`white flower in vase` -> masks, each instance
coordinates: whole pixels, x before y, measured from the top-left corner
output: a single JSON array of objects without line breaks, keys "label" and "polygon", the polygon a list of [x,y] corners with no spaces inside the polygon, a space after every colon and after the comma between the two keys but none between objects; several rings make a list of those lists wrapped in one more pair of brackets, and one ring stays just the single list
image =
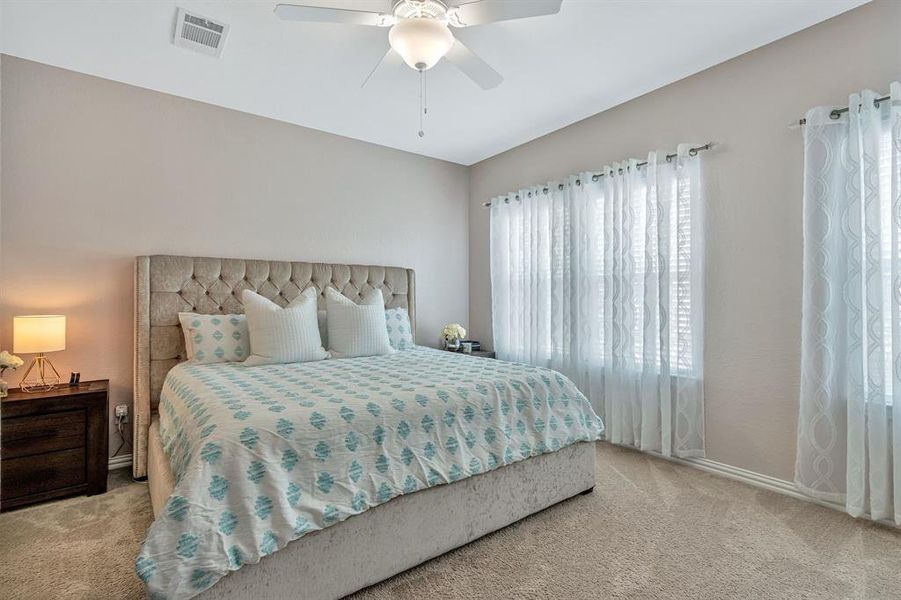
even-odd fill
[{"label": "white flower in vase", "polygon": [[[19,357],[5,350],[0,353],[0,376],[1,378],[6,369],[16,369],[24,364],[24,361]],[[8,384],[0,378],[0,398],[8,396]]]},{"label": "white flower in vase", "polygon": [[446,349],[456,350],[459,346],[460,340],[466,337],[466,330],[459,324],[453,323],[445,326],[442,332],[442,336],[444,340]]}]

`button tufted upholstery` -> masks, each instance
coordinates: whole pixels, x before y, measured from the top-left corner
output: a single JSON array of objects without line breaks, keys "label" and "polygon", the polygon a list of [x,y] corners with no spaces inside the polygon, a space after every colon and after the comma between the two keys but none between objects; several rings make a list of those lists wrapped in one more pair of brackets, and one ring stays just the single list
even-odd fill
[{"label": "button tufted upholstery", "polygon": [[284,307],[308,287],[315,287],[319,294],[319,307],[325,309],[325,289],[332,287],[357,303],[370,288],[382,289],[386,308],[407,308],[415,335],[415,283],[413,270],[395,267],[172,256],[159,255],[136,257],[136,334],[134,401],[134,473],[136,477],[146,476],[146,452],[151,413],[156,410],[165,375],[172,367],[185,359],[184,339],[179,324],[178,313],[231,314],[244,312],[240,299],[242,290],[251,289]]}]

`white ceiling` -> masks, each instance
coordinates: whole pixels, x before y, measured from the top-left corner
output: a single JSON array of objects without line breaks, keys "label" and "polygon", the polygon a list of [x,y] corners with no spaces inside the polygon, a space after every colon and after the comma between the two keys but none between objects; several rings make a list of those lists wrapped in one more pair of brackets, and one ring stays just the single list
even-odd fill
[{"label": "white ceiling", "polygon": [[[428,73],[429,112],[425,138],[418,138],[418,74],[404,66],[379,70],[365,89],[359,85],[387,48],[387,29],[360,26],[283,22],[272,13],[276,1],[199,0],[68,1],[2,0],[2,48],[7,54],[441,159],[469,165],[814,24],[866,2],[862,0],[565,0],[558,15],[503,22],[453,32],[506,78],[497,89],[482,91],[444,60]],[[222,58],[217,59],[176,47],[171,42],[177,5],[232,25]],[[371,0],[301,0],[296,3],[354,7],[371,5]]]}]

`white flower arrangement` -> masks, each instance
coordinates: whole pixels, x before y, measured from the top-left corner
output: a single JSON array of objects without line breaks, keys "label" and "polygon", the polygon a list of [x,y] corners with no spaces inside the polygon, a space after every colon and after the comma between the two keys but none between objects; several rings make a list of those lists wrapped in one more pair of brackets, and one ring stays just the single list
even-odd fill
[{"label": "white flower arrangement", "polygon": [[445,326],[442,332],[442,336],[446,342],[451,342],[465,338],[466,334],[466,330],[459,324],[453,323]]},{"label": "white flower arrangement", "polygon": [[6,369],[16,369],[24,364],[24,361],[19,357],[5,350],[0,353],[0,374],[1,376]]}]

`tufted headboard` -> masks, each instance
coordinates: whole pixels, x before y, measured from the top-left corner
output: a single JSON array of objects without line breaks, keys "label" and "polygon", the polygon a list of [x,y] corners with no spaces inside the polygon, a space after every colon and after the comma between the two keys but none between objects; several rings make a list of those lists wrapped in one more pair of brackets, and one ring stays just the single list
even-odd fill
[{"label": "tufted headboard", "polygon": [[364,293],[376,287],[382,290],[387,308],[403,307],[408,309],[415,336],[415,282],[413,269],[393,267],[156,255],[136,257],[135,270],[135,369],[134,392],[134,477],[146,477],[148,434],[152,413],[156,411],[165,376],[172,367],[185,359],[185,345],[178,318],[178,312],[194,312],[206,314],[232,314],[244,312],[239,293],[248,288],[283,306],[311,285],[319,291],[319,306],[324,309],[326,288],[333,287],[352,300],[359,301]]}]

